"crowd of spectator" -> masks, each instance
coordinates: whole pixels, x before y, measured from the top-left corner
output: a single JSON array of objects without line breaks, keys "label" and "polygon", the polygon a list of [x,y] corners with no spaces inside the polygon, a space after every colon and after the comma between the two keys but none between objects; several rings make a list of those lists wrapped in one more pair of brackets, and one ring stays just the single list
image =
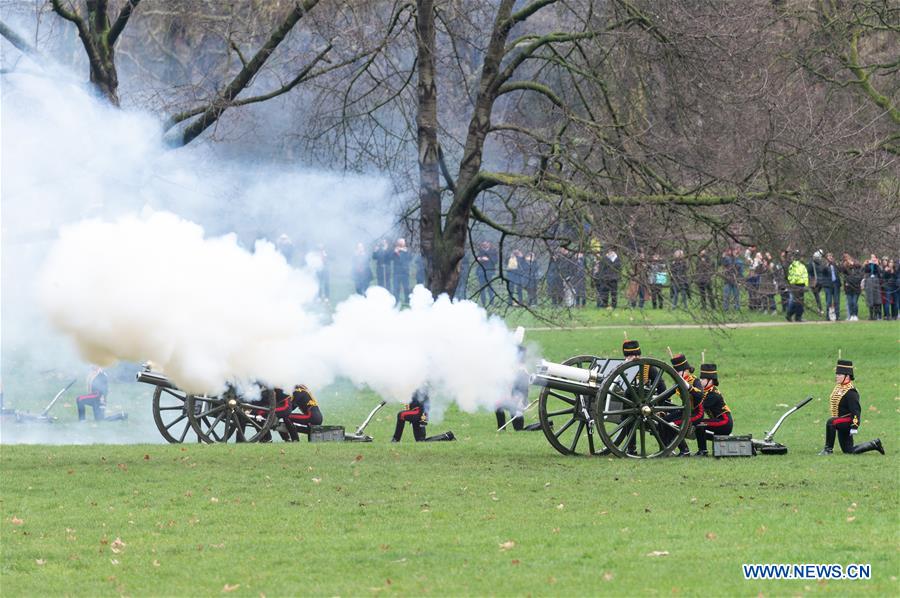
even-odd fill
[{"label": "crowd of spectator", "polygon": [[[862,262],[845,252],[838,261],[833,253],[816,250],[807,260],[797,251],[781,251],[777,257],[753,247],[733,246],[716,255],[704,248],[689,257],[682,248],[667,256],[636,251],[625,261],[612,247],[603,251],[596,243],[586,252],[559,247],[544,256],[514,248],[502,257],[495,244],[486,240],[478,243],[471,258],[467,254],[460,266],[460,275],[455,297],[476,299],[487,308],[502,300],[506,305],[535,306],[544,300],[554,307],[586,308],[591,287],[596,308],[614,310],[623,305],[633,309],[665,309],[687,309],[692,304],[703,310],[739,312],[743,309],[773,315],[779,312],[789,321],[802,321],[808,304],[822,319],[858,321],[860,299],[866,303],[869,319],[897,319],[900,308],[900,261],[872,254]],[[425,284],[425,266],[418,251],[412,251],[403,237],[394,240],[382,239],[372,248],[358,242],[352,256],[351,272],[355,292],[362,295],[371,284],[385,287],[404,302],[414,284]],[[327,301],[330,294],[328,254],[322,245],[310,254],[318,270],[320,299]],[[288,258],[293,249],[288,238],[283,234],[275,244]]]}]

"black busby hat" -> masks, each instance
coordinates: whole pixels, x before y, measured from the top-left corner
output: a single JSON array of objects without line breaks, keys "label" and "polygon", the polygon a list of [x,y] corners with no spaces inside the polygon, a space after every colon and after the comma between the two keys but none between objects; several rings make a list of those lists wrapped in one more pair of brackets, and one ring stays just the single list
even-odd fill
[{"label": "black busby hat", "polygon": [[693,373],[694,368],[689,364],[685,355],[683,354],[678,354],[671,358],[672,367],[677,371],[680,372],[687,370]]},{"label": "black busby hat", "polygon": [[641,355],[641,351],[639,343],[637,340],[626,340],[623,344],[623,354],[626,356],[636,355],[637,356]]},{"label": "black busby hat", "polygon": [[710,379],[718,383],[717,366],[713,363],[706,363],[700,365],[700,378]]},{"label": "black busby hat", "polygon": [[852,361],[839,359],[837,362],[835,373],[838,375],[848,375],[852,381],[854,378],[854,374]]}]

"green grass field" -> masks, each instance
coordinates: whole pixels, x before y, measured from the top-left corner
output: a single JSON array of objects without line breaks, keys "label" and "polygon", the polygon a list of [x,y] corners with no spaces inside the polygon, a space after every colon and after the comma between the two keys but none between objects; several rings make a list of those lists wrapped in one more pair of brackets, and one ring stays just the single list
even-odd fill
[{"label": "green grass field", "polygon": [[[495,433],[493,413],[466,414],[451,410],[429,433],[453,429],[459,443],[388,444],[396,409],[386,407],[366,430],[376,438],[372,444],[164,445],[2,446],[0,499],[2,550],[0,589],[4,595],[373,595],[714,595],[898,594],[900,519],[898,416],[900,409],[900,326],[886,323],[764,327],[730,330],[639,328],[633,321],[622,327],[642,342],[645,354],[664,355],[667,344],[699,365],[701,349],[719,366],[722,390],[735,415],[735,433],[761,436],[790,405],[811,393],[818,399],[789,419],[776,437],[791,448],[788,456],[745,459],[661,459],[646,461],[565,457],[552,450],[541,433]],[[880,435],[889,454],[819,457],[837,348],[856,363],[863,406],[862,441]],[[741,563],[871,563],[871,581],[744,581]],[[539,344],[548,360],[581,353],[618,355],[623,334],[618,329],[529,332],[527,339]],[[320,393],[328,422],[354,427],[375,403],[375,396],[339,386]],[[109,422],[106,429],[125,436],[145,428],[150,416],[149,386],[115,385],[113,399],[130,410],[129,422]],[[77,435],[70,411],[61,410],[60,434]]]}]

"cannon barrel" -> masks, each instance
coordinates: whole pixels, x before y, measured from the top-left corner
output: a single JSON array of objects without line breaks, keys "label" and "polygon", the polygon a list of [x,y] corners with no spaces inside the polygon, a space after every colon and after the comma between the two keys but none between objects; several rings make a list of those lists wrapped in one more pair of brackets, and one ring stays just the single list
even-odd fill
[{"label": "cannon barrel", "polygon": [[598,380],[599,370],[595,369],[589,370],[541,360],[535,374],[531,375],[531,384],[568,392],[576,394],[591,395],[595,394],[600,386],[600,380]]},{"label": "cannon barrel", "polygon": [[139,382],[150,384],[161,387],[172,389],[177,389],[177,386],[162,374],[146,370],[136,373],[136,380]]}]

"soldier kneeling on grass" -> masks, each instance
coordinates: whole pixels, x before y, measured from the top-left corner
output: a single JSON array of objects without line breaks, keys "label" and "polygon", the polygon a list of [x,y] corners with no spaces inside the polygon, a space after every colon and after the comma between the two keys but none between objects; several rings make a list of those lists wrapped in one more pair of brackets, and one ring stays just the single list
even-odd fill
[{"label": "soldier kneeling on grass", "polygon": [[[678,354],[671,358],[672,366],[687,383],[691,388],[695,384],[694,367],[690,365],[684,354]],[[692,410],[690,418],[690,423],[694,425],[703,418],[704,412],[703,404],[702,400],[696,400],[692,392]],[[667,426],[660,426],[662,440],[667,444],[673,439],[677,432]],[[680,426],[682,422],[680,413],[676,412],[670,412],[662,417],[676,426]],[[685,457],[690,456],[690,451],[686,442],[683,439],[675,456],[679,457]]]},{"label": "soldier kneeling on grass", "polygon": [[[323,423],[324,418],[316,400],[309,389],[304,385],[296,385],[289,396],[282,388],[266,389],[261,390],[265,398],[268,393],[275,392],[276,417],[280,419],[284,425],[284,430],[277,430],[284,441],[298,441],[300,433],[308,434],[311,426],[317,426]],[[271,434],[267,433],[265,437],[260,440],[264,442],[271,440]]]},{"label": "soldier kneeling on grass", "polygon": [[733,419],[730,411],[717,387],[718,383],[717,367],[714,363],[701,364],[699,379],[695,381],[691,389],[693,404],[701,403],[705,418],[698,421],[694,424],[698,449],[694,456],[708,456],[707,441],[711,441],[715,435],[729,435],[733,428]]},{"label": "soldier kneeling on grass", "polygon": [[846,454],[857,454],[875,450],[884,455],[884,449],[879,438],[854,446],[854,437],[858,431],[861,411],[859,394],[853,383],[854,375],[852,362],[847,360],[838,360],[835,375],[836,384],[830,396],[830,408],[832,417],[826,422],[826,439],[825,446],[819,455],[832,455],[836,434],[842,450]]},{"label": "soldier kneeling on grass", "polygon": [[451,441],[456,439],[452,431],[426,438],[425,433],[430,405],[429,395],[423,387],[414,392],[410,402],[397,415],[397,420],[392,442],[400,442],[403,433],[404,427],[407,422],[412,426],[415,441]]}]

